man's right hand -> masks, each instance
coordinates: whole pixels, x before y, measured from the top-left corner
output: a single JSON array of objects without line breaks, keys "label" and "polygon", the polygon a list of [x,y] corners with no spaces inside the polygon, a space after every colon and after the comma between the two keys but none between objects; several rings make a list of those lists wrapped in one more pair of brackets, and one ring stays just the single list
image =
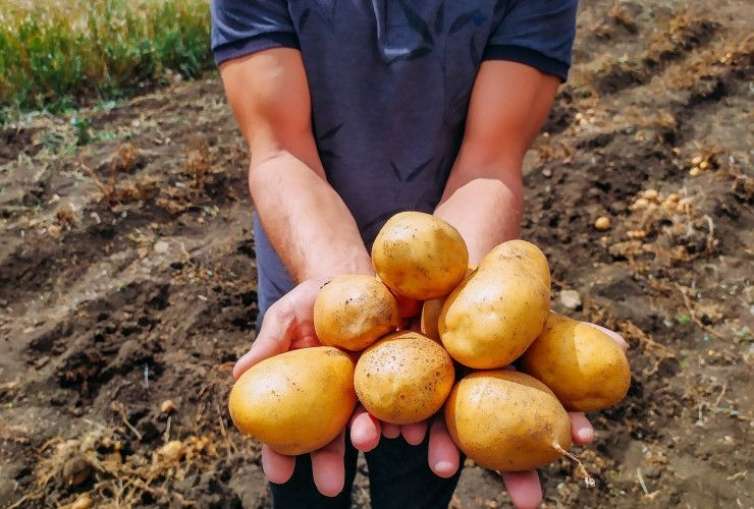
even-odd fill
[{"label": "man's right hand", "polygon": [[[319,346],[313,323],[313,309],[316,296],[325,280],[310,279],[302,282],[275,303],[266,311],[260,331],[250,350],[238,360],[233,370],[233,376],[237,379],[249,368],[265,359],[292,349]],[[427,428],[426,423],[403,426],[385,424],[371,416],[359,405],[356,409],[350,423],[350,434],[353,445],[361,451],[366,452],[376,448],[382,435],[388,438],[397,438],[402,435],[409,443],[416,445],[422,442]],[[322,449],[310,453],[314,482],[319,492],[326,496],[334,497],[342,491],[345,481],[344,457],[345,451],[344,432]],[[433,469],[439,475],[446,477],[452,475],[458,468],[458,450],[451,444],[440,418],[432,427],[430,434],[430,464],[441,466]],[[263,443],[262,452],[262,466],[268,481],[278,484],[286,483],[292,475],[295,467],[295,457],[279,454]]]},{"label": "man's right hand", "polygon": [[[250,350],[238,360],[233,370],[233,376],[237,379],[248,369],[262,360],[292,349],[319,346],[313,323],[313,308],[315,300],[323,281],[307,280],[298,285],[275,303],[266,311],[260,331]],[[335,440],[323,448],[311,453],[311,459],[314,482],[320,492],[326,496],[335,496],[343,490],[345,477],[344,466],[345,443],[343,432]],[[292,475],[295,467],[295,457],[279,454],[263,443],[262,450],[262,467],[269,481],[278,484],[286,483]]]}]

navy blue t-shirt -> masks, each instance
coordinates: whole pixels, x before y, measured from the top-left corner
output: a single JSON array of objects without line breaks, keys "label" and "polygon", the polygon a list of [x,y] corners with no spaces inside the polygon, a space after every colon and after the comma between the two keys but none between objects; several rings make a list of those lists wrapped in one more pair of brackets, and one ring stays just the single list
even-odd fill
[{"label": "navy blue t-shirt", "polygon": [[[396,212],[406,210],[432,211],[439,201],[461,142],[471,89],[482,60],[499,59],[523,63],[566,80],[575,30],[576,0],[212,0],[212,45],[217,63],[275,47],[299,48],[302,56],[310,88],[314,133],[327,178],[352,212],[368,248],[382,224]],[[259,296],[261,313],[292,286],[292,281],[259,224],[255,221]]]}]

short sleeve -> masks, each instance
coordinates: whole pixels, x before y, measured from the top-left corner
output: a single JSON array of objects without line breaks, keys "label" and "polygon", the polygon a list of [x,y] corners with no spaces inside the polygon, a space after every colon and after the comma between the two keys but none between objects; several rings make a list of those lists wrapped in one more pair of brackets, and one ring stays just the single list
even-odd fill
[{"label": "short sleeve", "polygon": [[212,24],[211,33],[211,43],[215,60],[218,65],[225,61],[267,49],[278,47],[298,48],[298,40],[290,16],[286,0],[212,0],[211,5]]},{"label": "short sleeve", "polygon": [[529,65],[547,74],[555,75],[565,82],[571,63],[571,53],[575,35],[576,15],[579,0],[510,0],[501,18],[489,39],[484,54],[485,60],[509,60]]}]

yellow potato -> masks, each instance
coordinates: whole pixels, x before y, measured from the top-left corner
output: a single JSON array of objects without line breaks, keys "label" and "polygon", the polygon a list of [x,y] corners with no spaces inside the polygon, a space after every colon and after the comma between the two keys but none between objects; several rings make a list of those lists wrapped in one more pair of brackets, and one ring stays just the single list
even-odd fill
[{"label": "yellow potato", "polygon": [[568,414],[550,390],[538,380],[523,373],[507,370],[474,372],[461,379],[450,394],[445,406],[445,418],[447,427],[454,442],[467,456],[483,467],[506,472],[530,470],[554,461],[568,450],[571,444],[571,428]]},{"label": "yellow potato", "polygon": [[555,313],[551,313],[543,333],[529,348],[522,358],[522,366],[525,371],[543,382],[552,390],[567,409],[575,411],[594,411],[607,408],[621,401],[626,395],[630,385],[631,375],[628,360],[622,348],[608,335],[588,323],[577,321]]},{"label": "yellow potato", "polygon": [[315,301],[314,310],[314,327],[319,340],[323,345],[335,346],[354,351],[362,350],[384,335],[396,329],[400,323],[398,303],[387,287],[376,278],[368,275],[344,275],[333,278],[321,289]]},{"label": "yellow potato", "polygon": [[[438,323],[440,315],[445,299],[446,298],[438,298],[425,301],[422,305],[420,320],[420,327],[421,333],[433,340],[440,342],[440,337]],[[476,270],[477,266],[470,266],[467,270],[467,276]]]},{"label": "yellow potato", "polygon": [[408,331],[394,334],[386,337],[365,350],[361,355],[357,363],[354,376],[354,384],[358,398],[370,414],[385,422],[402,425],[420,422],[435,414],[442,406],[453,385],[455,373],[452,361],[445,350],[436,342],[417,333]]},{"label": "yellow potato", "polygon": [[345,427],[355,407],[356,399],[353,384],[354,363],[350,356],[336,348],[324,346],[294,350],[266,359],[246,371],[237,381],[230,392],[229,407],[231,418],[240,432],[252,436],[281,454],[300,455],[319,449],[333,440]]},{"label": "yellow potato", "polygon": [[468,263],[468,253],[465,243],[457,230],[444,221],[429,214],[418,212],[403,212],[395,215],[387,221],[376,237],[372,249],[372,258],[375,269],[380,278],[392,291],[398,295],[419,300],[427,300],[447,295],[463,279]]},{"label": "yellow potato", "polygon": [[469,367],[477,369],[490,369],[504,367],[519,358],[542,331],[549,312],[550,294],[550,276],[547,261],[543,253],[533,244],[520,240],[513,240],[499,245],[484,257],[477,270],[469,275],[447,298],[443,306],[438,323],[438,328],[443,345],[455,360]]},{"label": "yellow potato", "polygon": [[423,302],[420,321],[420,329],[423,334],[431,339],[439,342],[440,338],[438,326],[438,321],[445,299],[443,298],[428,300]]},{"label": "yellow potato", "polygon": [[549,266],[547,259],[543,252],[535,245],[530,242],[519,239],[504,242],[492,249],[483,259],[480,263],[479,267],[503,266],[510,266],[515,262],[521,264],[529,274],[537,275],[549,289],[551,282]]}]

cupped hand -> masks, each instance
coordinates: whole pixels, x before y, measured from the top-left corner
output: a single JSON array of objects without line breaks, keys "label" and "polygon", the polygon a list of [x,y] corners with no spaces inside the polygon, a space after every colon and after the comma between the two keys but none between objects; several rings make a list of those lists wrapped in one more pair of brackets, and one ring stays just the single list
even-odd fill
[{"label": "cupped hand", "polygon": [[[360,405],[352,417],[350,430],[352,445],[364,452],[369,452],[378,445],[381,435],[387,438],[396,438],[402,435],[409,444],[418,445],[424,440],[428,427],[428,422],[401,426],[381,422],[370,415]],[[435,475],[444,478],[452,477],[460,468],[460,452],[453,442],[447,429],[442,414],[438,414],[431,421],[429,428],[428,465]],[[537,507],[542,499],[542,491],[537,471],[502,473],[502,479],[516,508],[521,509]],[[594,434],[592,426],[582,412],[570,412],[573,443],[581,445],[591,443]]]},{"label": "cupped hand", "polygon": [[[233,376],[237,379],[243,372],[264,359],[293,349],[318,346],[313,323],[313,308],[316,297],[323,281],[307,280],[298,285],[269,308],[265,314],[260,331],[250,350],[238,360],[233,370]],[[345,477],[344,464],[345,442],[342,432],[337,438],[323,448],[310,453],[314,482],[319,492],[326,496],[334,497],[343,490]],[[279,454],[263,443],[262,450],[262,466],[268,481],[278,484],[286,483],[293,474],[295,466],[295,457]]]},{"label": "cupped hand", "polygon": [[[357,449],[367,452],[376,447],[382,434],[388,438],[396,438],[401,434],[408,443],[416,445],[422,442],[427,431],[427,422],[405,426],[398,426],[379,422],[360,407],[355,413],[351,423],[351,440]],[[431,470],[440,477],[447,478],[453,476],[459,469],[460,455],[447,430],[442,415],[438,415],[432,421],[429,433],[428,463]],[[537,471],[511,472],[502,474],[503,481],[515,507],[525,509],[538,507],[542,500],[542,490]],[[590,443],[594,437],[593,427],[583,412],[569,412],[573,443],[583,445]],[[592,324],[607,334],[625,350],[628,344],[619,334],[599,326]]]},{"label": "cupped hand", "polygon": [[[266,311],[260,331],[250,350],[238,360],[233,369],[233,376],[237,379],[245,371],[262,360],[292,349],[316,346],[320,344],[316,336],[313,320],[313,306],[324,280],[307,280],[298,285],[274,304]],[[341,433],[335,440],[323,448],[310,453],[313,479],[318,491],[326,496],[334,497],[343,490],[345,479],[344,459],[345,449],[344,433]],[[390,438],[395,438],[402,434],[410,444],[421,444],[426,432],[426,424],[421,424],[399,427],[392,425],[383,425],[364,411],[363,407],[358,406],[351,420],[351,438],[356,447],[364,451],[372,450],[379,442],[381,433]],[[278,484],[286,483],[294,473],[295,457],[279,454],[263,443],[262,450],[262,466],[268,481]],[[441,451],[447,451],[444,456],[455,456],[455,461],[451,467],[445,467],[451,474],[458,469],[458,451],[447,438],[448,443]],[[405,299],[401,304],[401,315],[414,316],[418,310],[418,302]]]},{"label": "cupped hand", "polygon": [[[537,508],[542,500],[542,489],[537,471],[528,471],[526,472],[516,472],[502,473],[503,481],[515,507],[519,509]],[[591,424],[583,412],[569,412],[573,442],[578,445],[585,445],[591,443],[594,438],[594,431]],[[622,348],[626,350],[628,346],[625,340],[615,332],[595,324],[590,324],[607,334]]]},{"label": "cupped hand", "polygon": [[[269,357],[294,349],[319,345],[313,325],[313,304],[323,281],[310,280],[301,283],[274,304],[267,310],[258,336],[249,352],[242,356],[234,366],[233,374],[236,379],[253,365]],[[350,421],[350,434],[353,445],[365,453],[376,448],[382,436],[392,439],[402,436],[409,444],[416,445],[422,443],[429,428],[428,465],[438,477],[449,478],[457,472],[460,466],[460,453],[450,437],[441,414],[429,422],[400,426],[381,422],[369,414],[359,404]],[[313,478],[318,491],[326,496],[334,497],[343,490],[345,479],[344,459],[345,449],[344,432],[325,447],[311,453]],[[503,481],[515,506],[519,509],[538,507],[542,499],[542,491],[537,471],[502,473]],[[268,481],[279,484],[287,482],[292,475],[295,467],[295,457],[283,455],[263,444],[262,451],[262,466]],[[570,412],[573,442],[580,445],[591,443],[594,435],[593,428],[582,412]],[[620,335],[602,327],[593,325],[612,337],[625,350],[628,346]]]}]

